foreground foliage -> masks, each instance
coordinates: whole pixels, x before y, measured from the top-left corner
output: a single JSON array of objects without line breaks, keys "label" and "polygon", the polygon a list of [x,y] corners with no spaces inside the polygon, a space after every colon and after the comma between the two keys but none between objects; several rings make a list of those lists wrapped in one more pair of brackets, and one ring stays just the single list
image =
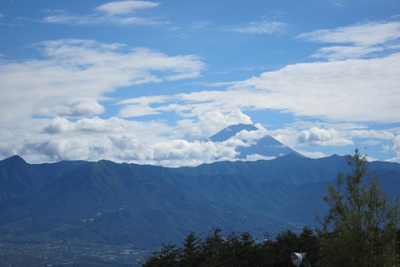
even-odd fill
[{"label": "foreground foliage", "polygon": [[309,227],[305,227],[301,233],[297,234],[289,230],[279,233],[274,240],[267,237],[261,242],[256,242],[249,233],[230,233],[225,239],[221,234],[221,229],[216,229],[207,235],[203,234],[197,235],[193,232],[186,237],[180,247],[165,243],[159,251],[155,251],[146,260],[143,267],[166,267],[171,266],[175,267],[244,266],[263,266],[270,267],[274,266],[285,267],[294,266],[289,257],[291,252],[307,252],[307,259],[312,266],[373,267],[388,267],[399,266],[400,238],[400,232],[398,228],[400,221],[400,209],[397,198],[390,198],[379,184],[379,177],[377,173],[370,173],[368,161],[356,150],[354,156],[348,156],[347,164],[351,167],[351,172],[345,176],[341,171],[338,175],[335,184],[328,184],[327,188],[328,192],[323,200],[328,204],[329,208],[328,214],[322,218],[316,217],[323,226],[316,233]]},{"label": "foreground foliage", "polygon": [[311,256],[309,259],[312,264],[317,261],[318,246],[316,236],[311,228],[305,227],[301,233],[297,234],[289,230],[279,233],[274,240],[269,239],[267,235],[265,241],[257,242],[248,232],[238,233],[231,232],[226,238],[221,236],[221,229],[215,229],[212,233],[196,235],[193,231],[183,240],[181,248],[171,244],[164,244],[160,250],[152,252],[152,255],[146,259],[143,267],[190,267],[199,266],[197,267],[228,266],[232,267],[239,266],[261,266],[270,267],[274,266],[291,267],[293,266],[289,256],[292,251],[307,251]]},{"label": "foreground foliage", "polygon": [[360,155],[358,149],[353,156],[348,156],[348,164],[353,170],[345,177],[343,173],[339,173],[335,185],[328,184],[328,194],[324,199],[330,207],[328,214],[321,220],[322,228],[318,232],[321,247],[319,260],[320,266],[372,266],[399,266],[398,260],[397,239],[400,211],[397,199],[389,197],[379,184],[379,178],[377,174],[370,174],[366,158]]}]

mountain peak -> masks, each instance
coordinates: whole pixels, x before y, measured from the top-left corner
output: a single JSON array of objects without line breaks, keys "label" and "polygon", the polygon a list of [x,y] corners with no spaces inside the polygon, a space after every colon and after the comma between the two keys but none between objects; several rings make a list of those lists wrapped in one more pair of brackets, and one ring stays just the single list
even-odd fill
[{"label": "mountain peak", "polygon": [[241,123],[236,125],[231,125],[225,128],[216,134],[212,136],[209,138],[207,139],[213,142],[221,142],[225,141],[234,136],[238,133],[244,130],[249,131],[253,131],[258,130],[258,128],[251,124],[245,124]]},{"label": "mountain peak", "polygon": [[13,155],[15,156],[12,156],[8,158],[3,160],[4,163],[9,164],[27,164],[25,160],[21,157],[17,155]]},{"label": "mountain peak", "polygon": [[[274,158],[293,153],[299,156],[303,156],[269,135],[266,135],[261,138],[257,140],[253,140],[256,142],[248,146],[238,146],[235,151],[238,152],[237,159],[245,159],[252,155],[254,159],[255,158]],[[207,139],[210,141],[215,142],[222,142],[227,140],[234,136],[238,133],[244,130],[249,132],[259,130],[258,128],[251,124],[245,124],[241,123],[236,125],[231,125],[222,130],[216,134]]]}]

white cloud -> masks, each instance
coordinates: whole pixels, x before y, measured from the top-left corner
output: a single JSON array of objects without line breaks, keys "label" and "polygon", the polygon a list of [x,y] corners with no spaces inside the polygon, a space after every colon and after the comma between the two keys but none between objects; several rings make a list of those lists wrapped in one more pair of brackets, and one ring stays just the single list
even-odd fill
[{"label": "white cloud", "polygon": [[383,130],[353,130],[350,132],[350,136],[352,137],[361,138],[370,138],[386,140],[390,140],[394,138],[395,137],[394,133],[389,131]]},{"label": "white cloud", "polygon": [[303,38],[307,40],[328,43],[345,43],[362,46],[372,46],[388,42],[400,38],[400,22],[369,22],[364,24],[358,24],[353,26],[343,27],[331,30],[317,30],[313,32],[305,33],[300,35],[299,38]]},{"label": "white cloud", "polygon": [[[46,23],[53,23],[75,25],[83,25],[106,24],[110,23],[124,25],[153,25],[168,24],[168,22],[163,22],[156,18],[148,18],[129,15],[134,11],[141,9],[157,7],[159,4],[154,2],[144,1],[116,1],[114,2],[110,2],[103,5],[99,6],[94,9],[96,12],[92,14],[78,15],[72,14],[64,10],[45,10],[49,14],[39,21]],[[107,14],[103,14],[104,11]]]},{"label": "white cloud", "polygon": [[235,95],[239,106],[251,106],[257,109],[266,108],[290,112],[298,116],[308,116],[335,121],[350,122],[399,122],[400,106],[396,104],[400,98],[400,80],[396,78],[400,70],[399,64],[400,54],[396,53],[386,57],[366,60],[351,60],[330,62],[304,63],[288,66],[278,71],[268,72],[241,82],[234,83],[227,94]]},{"label": "white cloud", "polygon": [[296,153],[297,152],[300,154],[305,156],[306,157],[312,158],[314,159],[326,157],[327,155],[326,156],[323,152],[319,151],[316,151],[312,152],[296,149]]},{"label": "white cloud", "polygon": [[138,105],[127,105],[122,108],[119,112],[118,115],[125,118],[128,117],[137,117],[149,115],[154,115],[162,113],[150,107],[145,105],[141,105],[137,104]]},{"label": "white cloud", "polygon": [[[172,95],[165,99],[165,103],[160,103],[159,99],[155,100],[158,105],[152,105],[150,101],[143,102],[150,114],[158,112],[172,111],[183,117],[199,116],[217,109],[225,114],[236,108],[243,110],[265,110],[270,109],[293,114],[297,116],[315,117],[326,121],[348,123],[352,124],[366,122],[395,123],[400,121],[400,106],[396,104],[400,99],[400,81],[397,76],[400,71],[400,52],[383,58],[350,60],[330,62],[306,63],[291,65],[276,71],[267,72],[243,81],[231,82],[226,90],[204,91]],[[222,87],[228,84],[215,84]]]},{"label": "white cloud", "polygon": [[262,139],[264,137],[269,134],[268,133],[267,130],[259,124],[255,125],[258,129],[259,130],[249,131],[244,130],[236,134],[236,135],[230,138],[234,139],[237,139],[245,141],[247,145],[253,144],[258,140]]},{"label": "white cloud", "polygon": [[[198,77],[206,65],[195,55],[168,56],[159,52],[143,48],[132,48],[119,44],[105,44],[90,40],[63,39],[54,41],[41,42],[38,47],[46,58],[41,60],[30,60],[23,62],[14,62],[0,61],[0,92],[2,96],[0,100],[0,120],[8,120],[31,115],[35,111],[43,115],[48,115],[78,116],[101,113],[104,109],[96,101],[104,99],[104,93],[113,91],[117,88],[146,83],[159,82],[168,80]],[[77,99],[86,99],[81,103],[76,103]],[[64,103],[70,103],[65,106]]]},{"label": "white cloud", "polygon": [[367,22],[369,23],[359,24],[352,26],[339,28],[331,30],[319,30],[299,35],[299,38],[311,41],[326,43],[335,43],[346,44],[341,46],[337,46],[325,47],[317,51],[313,56],[319,58],[326,58],[330,60],[340,60],[348,58],[359,58],[388,49],[396,49],[396,46],[400,37],[400,22]]},{"label": "white cloud", "polygon": [[33,112],[39,115],[51,117],[82,117],[91,115],[100,114],[104,112],[105,108],[96,101],[92,100],[88,100],[84,101],[80,100],[71,100],[67,105],[51,107],[52,108],[38,108]]},{"label": "white cloud", "polygon": [[387,161],[396,162],[400,163],[400,135],[398,135],[394,138],[393,142],[393,146],[391,147],[391,151],[392,150],[396,153],[396,157],[390,159]]},{"label": "white cloud", "polygon": [[50,123],[49,123],[43,127],[43,131],[44,133],[55,134],[68,132],[73,130],[74,128],[73,124],[71,123],[65,118],[55,117],[57,118],[52,119]]},{"label": "white cloud", "polygon": [[[88,118],[82,118],[72,122],[66,118],[58,117],[51,119],[44,118],[40,119],[33,118],[25,119],[19,124],[7,124],[0,126],[0,157],[5,158],[15,154],[22,156],[26,160],[33,163],[66,160],[85,160],[96,161],[104,158],[118,162],[131,162],[143,164],[151,164],[167,166],[192,166],[204,163],[209,163],[219,160],[235,160],[236,153],[235,148],[246,144],[237,138],[218,143],[214,143],[202,138],[195,140],[186,140],[182,137],[190,131],[200,131],[195,137],[203,136],[209,133],[214,134],[221,129],[222,125],[213,122],[229,124],[243,122],[248,122],[249,118],[238,110],[225,114],[216,112],[199,120],[174,127],[168,125],[162,122],[151,121],[147,122],[132,121],[116,118],[102,119],[98,117]],[[215,117],[214,121],[208,122],[207,118]],[[166,133],[172,133],[172,136],[165,136]]]},{"label": "white cloud", "polygon": [[120,14],[126,14],[138,9],[152,8],[156,7],[160,4],[158,3],[146,1],[113,1],[115,2],[110,2],[102,5],[95,8],[95,10],[100,11],[106,12],[111,15]]},{"label": "white cloud", "polygon": [[311,56],[317,58],[325,58],[331,61],[347,59],[353,59],[360,58],[364,57],[364,56],[375,52],[379,52],[385,50],[381,47],[356,46],[332,46],[330,47],[325,47],[320,49],[315,53]]},{"label": "white cloud", "polygon": [[173,134],[173,138],[180,138],[188,140],[204,140],[211,136],[215,134],[227,126],[242,123],[248,124],[252,124],[250,117],[244,114],[238,109],[234,109],[228,113],[222,112],[218,110],[207,111],[197,116],[190,119],[183,119],[178,121],[175,127],[175,130]]},{"label": "white cloud", "polygon": [[246,155],[246,158],[241,161],[249,161],[266,160],[272,160],[277,158],[275,157],[270,157],[264,156],[257,154],[254,154],[250,155]]},{"label": "white cloud", "polygon": [[[73,159],[97,160],[104,158],[117,161],[125,161],[173,166],[192,165],[224,159],[233,161],[236,147],[246,145],[266,134],[266,130],[243,132],[223,144],[201,141],[229,125],[240,123],[252,123],[250,117],[242,112],[248,110],[273,110],[290,113],[297,117],[315,118],[326,122],[317,128],[302,126],[303,132],[295,124],[267,133],[292,148],[298,145],[339,146],[352,144],[351,138],[368,138],[384,140],[396,140],[391,150],[400,151],[393,131],[373,131],[360,124],[370,122],[399,123],[400,82],[398,78],[400,54],[396,53],[382,58],[295,64],[241,81],[215,85],[223,88],[195,92],[132,98],[119,101],[119,115],[128,118],[173,112],[180,117],[173,127],[161,121],[143,122],[114,118],[81,118],[103,113],[104,108],[100,103],[107,100],[106,93],[133,85],[199,77],[205,65],[200,58],[194,55],[169,56],[159,52],[143,48],[132,48],[118,43],[106,44],[94,41],[73,39],[42,42],[36,46],[42,53],[45,59],[14,62],[0,61],[0,121],[0,157],[18,154],[37,162],[50,160]],[[361,45],[351,52],[352,46],[337,46],[337,50],[328,47],[325,54],[343,55],[342,58],[348,58],[360,51]],[[382,48],[367,44],[359,56]],[[305,156],[322,157],[322,152],[302,152]],[[26,119],[33,114],[56,118]],[[12,125],[6,122],[24,119]],[[70,117],[80,118],[76,121],[68,121]],[[335,129],[329,123],[337,125]],[[360,44],[355,41],[349,44]]]},{"label": "white cloud", "polygon": [[161,95],[157,96],[144,96],[136,98],[130,99],[126,99],[118,102],[117,105],[124,105],[120,110],[118,115],[121,117],[137,117],[147,115],[159,114],[162,112],[154,108],[150,107],[151,104],[164,103],[172,97]]},{"label": "white cloud", "polygon": [[388,145],[382,145],[382,151],[380,152],[384,153],[388,153],[390,150],[390,146]]},{"label": "white cloud", "polygon": [[193,29],[197,29],[204,28],[212,24],[210,21],[194,21],[196,22],[192,22],[190,28]]},{"label": "white cloud", "polygon": [[129,121],[117,118],[103,119],[95,117],[90,119],[86,118],[80,119],[75,122],[69,121],[65,118],[43,119],[30,119],[12,129],[8,127],[0,127],[0,154],[2,158],[17,154],[22,156],[29,162],[34,162],[69,160],[98,160],[106,158],[118,162],[122,161],[144,163],[168,166],[196,165],[206,162],[212,162],[218,159],[234,159],[236,143],[231,141],[226,143],[216,143],[204,141],[189,141],[181,139],[175,139],[169,140],[161,135],[173,129],[163,123],[155,122],[145,122]]},{"label": "white cloud", "polygon": [[113,140],[124,137],[138,144],[148,144],[150,139],[154,142],[162,142],[167,139],[161,136],[166,132],[171,131],[171,128],[163,123],[157,122],[145,122],[129,121],[118,118],[103,119],[95,117],[79,119],[75,122],[67,120],[66,118],[42,119],[23,119],[19,124],[9,123],[2,124],[0,128],[0,154],[4,158],[16,154],[23,156],[26,160],[34,162],[55,161],[67,159],[98,160],[106,158],[112,160],[120,161],[118,155],[125,147],[115,147]]},{"label": "white cloud", "polygon": [[305,130],[301,132],[299,136],[297,137],[296,141],[299,145],[303,145],[326,146],[341,146],[352,145],[353,143],[352,141],[345,138],[341,136],[339,132],[334,129],[329,129],[327,130],[314,127],[309,130]]},{"label": "white cloud", "polygon": [[368,155],[365,156],[367,161],[370,162],[377,161],[379,160],[375,158]]},{"label": "white cloud", "polygon": [[163,24],[168,22],[161,22],[155,19],[151,18],[134,17],[108,16],[86,15],[80,16],[71,14],[67,12],[57,12],[56,14],[52,14],[45,17],[40,22],[47,23],[67,24],[72,25],[84,25],[105,24],[114,23],[112,24],[127,25],[136,25],[140,26],[151,25],[158,25]]},{"label": "white cloud", "polygon": [[287,26],[285,23],[273,21],[254,21],[247,25],[246,26],[237,28],[233,30],[241,33],[256,34],[271,34],[277,32],[279,32],[286,28]]},{"label": "white cloud", "polygon": [[375,146],[381,144],[381,141],[377,140],[366,140],[368,141],[361,142],[361,144],[369,146]]}]

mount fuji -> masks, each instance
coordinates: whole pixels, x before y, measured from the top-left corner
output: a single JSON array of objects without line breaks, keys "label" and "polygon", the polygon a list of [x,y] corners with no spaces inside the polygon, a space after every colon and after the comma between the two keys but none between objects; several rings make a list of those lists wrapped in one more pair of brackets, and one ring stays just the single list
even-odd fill
[{"label": "mount fuji", "polygon": [[[255,126],[251,124],[239,124],[235,125],[231,125],[222,130],[216,134],[208,138],[209,141],[216,142],[222,142],[227,141],[232,138],[235,138],[243,141],[243,145],[239,145],[236,149],[238,159],[255,158],[275,158],[293,153],[303,157],[302,155],[292,149],[288,147],[269,135],[252,135],[252,131],[253,132],[260,130]],[[242,132],[244,133],[242,135],[238,134]]]}]

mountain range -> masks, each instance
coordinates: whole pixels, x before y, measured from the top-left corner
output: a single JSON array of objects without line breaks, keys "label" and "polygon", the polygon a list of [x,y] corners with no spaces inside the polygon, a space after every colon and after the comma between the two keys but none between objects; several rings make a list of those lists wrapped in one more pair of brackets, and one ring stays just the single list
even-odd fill
[{"label": "mountain range", "polygon": [[[98,162],[66,161],[49,164],[29,164],[17,155],[0,162],[0,239],[9,242],[43,242],[49,240],[63,240],[67,239],[71,242],[93,243],[130,244],[137,248],[154,248],[163,243],[179,243],[191,230],[201,234],[220,226],[224,231],[248,231],[259,239],[263,239],[265,232],[272,236],[284,230],[300,231],[305,225],[318,226],[314,214],[325,215],[328,208],[322,200],[328,182],[333,182],[338,171],[349,172],[346,162],[346,157],[337,155],[319,159],[310,159],[293,153],[269,161],[263,160],[248,162],[220,162],[192,167],[168,168],[159,166],[118,163],[103,160]],[[382,186],[388,190],[389,195],[397,196],[400,191],[400,164],[384,162],[370,162],[370,170],[380,172]]]}]

